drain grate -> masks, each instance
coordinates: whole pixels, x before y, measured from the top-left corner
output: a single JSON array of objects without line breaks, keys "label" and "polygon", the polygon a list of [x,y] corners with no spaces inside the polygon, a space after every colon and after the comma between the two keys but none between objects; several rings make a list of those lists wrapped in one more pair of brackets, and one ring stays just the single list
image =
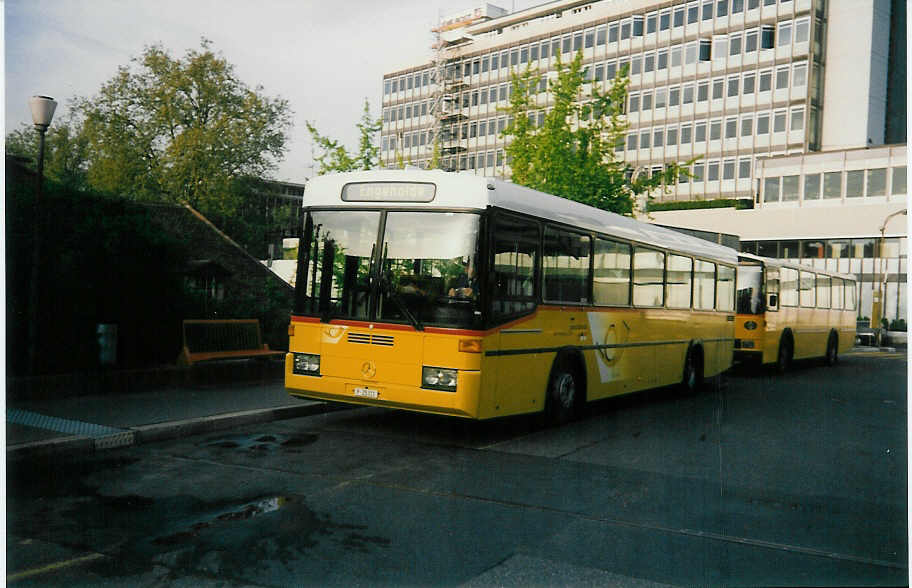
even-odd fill
[{"label": "drain grate", "polygon": [[7,411],[7,422],[22,425],[49,430],[57,432],[94,438],[96,449],[104,449],[132,445],[134,441],[134,433],[123,429],[74,420],[55,417],[29,411],[16,409]]}]

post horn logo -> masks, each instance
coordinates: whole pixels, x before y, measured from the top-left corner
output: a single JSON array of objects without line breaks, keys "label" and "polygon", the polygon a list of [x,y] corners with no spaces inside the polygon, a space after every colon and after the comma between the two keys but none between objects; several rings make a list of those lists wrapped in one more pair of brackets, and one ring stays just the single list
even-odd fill
[{"label": "post horn logo", "polygon": [[365,361],[361,367],[361,374],[366,378],[373,378],[376,374],[376,364],[372,361]]},{"label": "post horn logo", "polygon": [[623,345],[629,338],[630,332],[630,328],[626,321],[621,321],[624,328],[623,330],[618,329],[615,324],[611,324],[606,330],[603,340],[603,345],[610,345],[613,347],[598,347],[597,350],[601,356],[606,365],[611,366],[619,362],[626,348],[622,346],[615,347],[615,345]]}]

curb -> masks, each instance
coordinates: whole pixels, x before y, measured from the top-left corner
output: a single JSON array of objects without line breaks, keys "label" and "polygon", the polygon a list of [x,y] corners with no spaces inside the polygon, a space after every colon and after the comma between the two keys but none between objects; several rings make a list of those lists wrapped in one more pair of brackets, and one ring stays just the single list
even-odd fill
[{"label": "curb", "polygon": [[[126,428],[125,432],[132,434],[133,442],[120,447],[181,438],[245,425],[297,418],[348,409],[346,405],[322,402],[313,402],[303,405],[292,405],[222,414],[183,420],[165,422]],[[9,446],[6,452],[7,460],[34,459],[63,456],[80,456],[96,453],[103,448],[97,446],[95,438],[76,435]]]}]

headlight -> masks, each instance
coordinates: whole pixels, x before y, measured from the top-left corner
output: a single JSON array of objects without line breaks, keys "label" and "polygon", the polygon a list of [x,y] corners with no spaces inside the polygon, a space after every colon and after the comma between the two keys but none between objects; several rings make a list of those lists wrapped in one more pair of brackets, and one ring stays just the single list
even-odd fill
[{"label": "headlight", "polygon": [[751,321],[746,321],[744,324],[744,328],[747,330],[755,330],[758,326],[758,325],[755,321],[749,320]]},{"label": "headlight", "polygon": [[294,353],[293,373],[300,375],[319,375],[320,371],[320,355],[301,353]]},{"label": "headlight", "polygon": [[422,388],[455,392],[457,385],[457,370],[451,369],[432,367],[423,367],[422,372]]}]

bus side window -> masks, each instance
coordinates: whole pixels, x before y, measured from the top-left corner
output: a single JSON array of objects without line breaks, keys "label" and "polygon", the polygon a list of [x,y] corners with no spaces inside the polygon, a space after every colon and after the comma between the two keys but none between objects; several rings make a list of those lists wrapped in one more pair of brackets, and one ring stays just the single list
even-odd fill
[{"label": "bus side window", "polygon": [[842,310],[844,307],[844,283],[842,279],[833,277],[832,280],[832,309]]},{"label": "bus side window", "polygon": [[735,269],[729,266],[719,265],[717,275],[717,302],[716,306],[717,310],[730,312],[734,310],[735,292]]},{"label": "bus side window", "polygon": [[535,307],[535,275],[539,250],[539,228],[537,223],[503,215],[497,215],[492,235],[492,246],[493,262],[491,276],[493,284],[493,316],[498,317],[508,317],[532,311]]},{"label": "bus side window", "polygon": [[630,305],[630,284],[631,250],[630,245],[600,238],[596,238],[595,242],[593,292],[594,303],[598,305],[625,306]]},{"label": "bus side window", "polygon": [[543,248],[543,273],[542,280],[543,300],[555,302],[582,303],[589,303],[589,286],[590,236],[584,235],[547,226],[544,231]]}]

